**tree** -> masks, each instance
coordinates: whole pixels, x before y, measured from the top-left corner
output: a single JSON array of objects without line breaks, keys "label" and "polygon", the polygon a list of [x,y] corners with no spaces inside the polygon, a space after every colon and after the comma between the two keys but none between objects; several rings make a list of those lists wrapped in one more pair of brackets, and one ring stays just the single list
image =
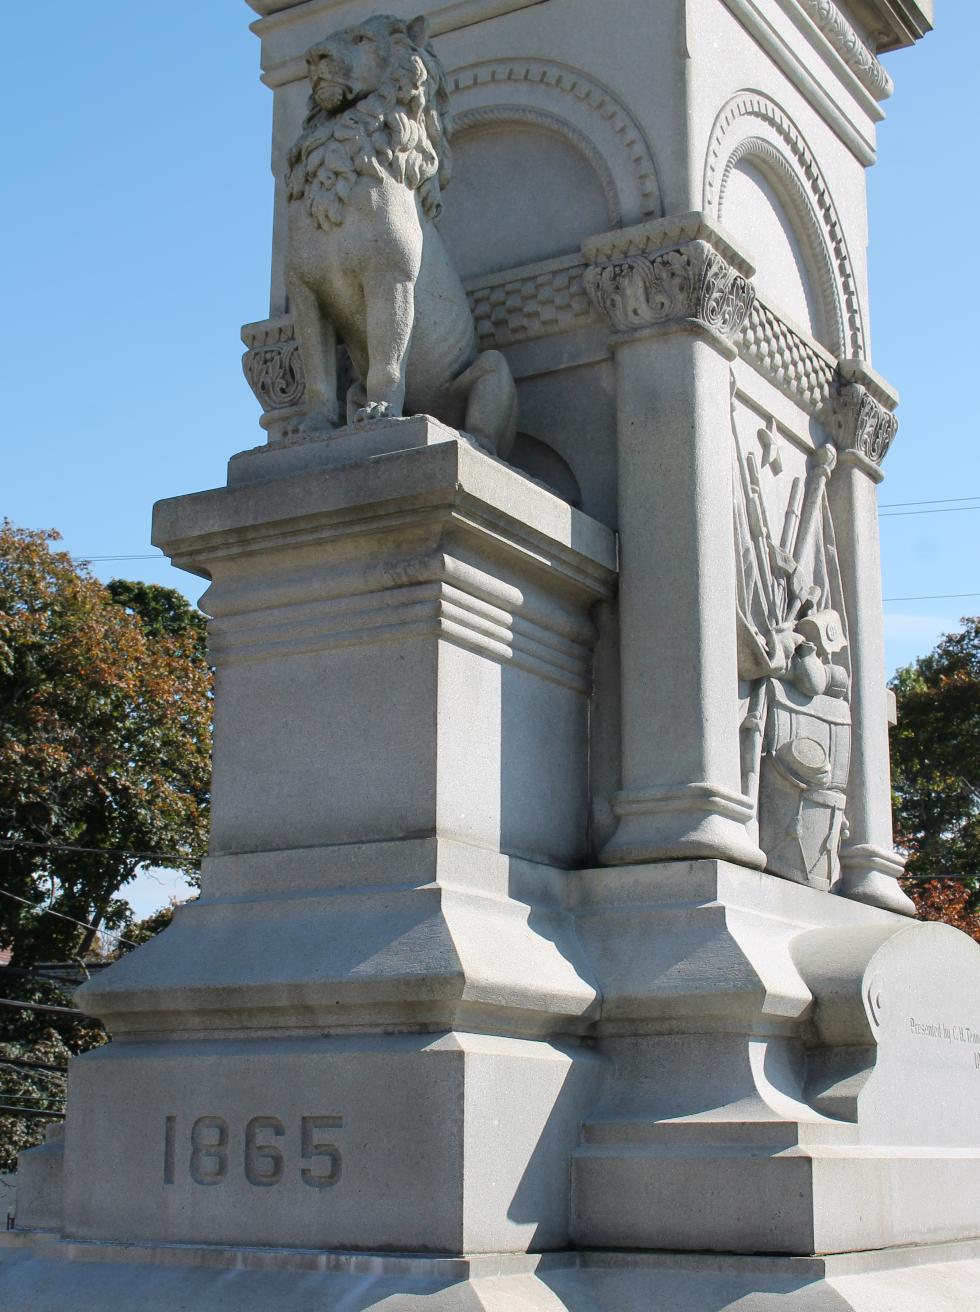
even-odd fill
[{"label": "tree", "polygon": [[21,530],[5,521],[0,533],[0,886],[9,896],[0,899],[0,947],[12,946],[14,965],[82,955],[93,946],[95,933],[49,915],[40,916],[10,899],[12,894],[81,922],[113,929],[129,921],[129,907],[116,894],[140,867],[163,866],[194,874],[206,840],[210,775],[211,678],[203,648],[203,618],[174,590],[118,580],[106,587],[52,545],[58,534]]},{"label": "tree", "polygon": [[[0,1011],[0,1105],[62,1114],[67,1088],[67,1065],[72,1056],[103,1044],[107,1038],[99,1023],[84,1016],[35,1011]],[[72,972],[58,971],[61,983],[15,967],[0,968],[4,992],[14,993],[21,1000],[71,1009],[70,987],[63,978]],[[0,1173],[16,1170],[18,1153],[41,1142],[52,1120],[0,1112]],[[126,928],[127,943],[118,945],[112,956],[122,955],[131,945],[146,942],[170,923],[176,904],[172,899],[169,905]],[[78,981],[89,972],[81,965],[74,976]]]},{"label": "tree", "polygon": [[916,902],[921,917],[953,923],[980,941],[980,617],[962,619],[962,631],[944,636],[933,652],[897,672],[892,682],[898,705],[898,725],[891,732],[892,772],[897,843],[908,856],[906,889]]}]

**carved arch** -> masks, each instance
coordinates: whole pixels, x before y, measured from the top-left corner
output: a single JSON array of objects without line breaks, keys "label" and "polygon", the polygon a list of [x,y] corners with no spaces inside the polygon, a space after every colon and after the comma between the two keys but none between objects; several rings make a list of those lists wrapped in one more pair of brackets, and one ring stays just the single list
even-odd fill
[{"label": "carved arch", "polygon": [[797,127],[781,107],[761,92],[743,91],[734,96],[721,110],[712,129],[706,158],[703,193],[705,210],[721,220],[727,186],[737,163],[750,157],[773,184],[787,208],[811,261],[822,312],[834,352],[841,356],[864,357],[865,337],[858,288],[843,230],[831,193],[810,148]]},{"label": "carved arch", "polygon": [[597,173],[616,221],[628,225],[663,216],[660,182],[654,156],[641,127],[614,93],[578,69],[545,59],[499,59],[473,63],[451,71],[448,78],[457,133],[478,125],[491,110],[496,122],[533,123],[559,132],[585,155]]}]

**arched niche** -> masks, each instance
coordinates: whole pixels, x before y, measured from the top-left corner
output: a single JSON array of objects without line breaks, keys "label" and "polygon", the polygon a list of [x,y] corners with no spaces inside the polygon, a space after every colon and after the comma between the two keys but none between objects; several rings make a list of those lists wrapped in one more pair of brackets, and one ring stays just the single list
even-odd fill
[{"label": "arched niche", "polygon": [[457,267],[466,278],[575,252],[587,236],[618,225],[619,217],[614,187],[601,156],[563,121],[535,110],[494,107],[458,116],[453,141],[453,185],[446,193],[440,227]]},{"label": "arched niche", "polygon": [[449,74],[454,122],[454,180],[446,194],[441,229],[456,263],[466,278],[577,252],[584,238],[620,225],[639,222],[662,214],[656,167],[642,132],[613,94],[577,70],[543,60],[498,60],[469,65]]},{"label": "arched niche", "polygon": [[763,297],[838,356],[864,356],[864,330],[856,280],[843,231],[828,187],[810,149],[793,122],[776,103],[760,93],[746,91],[732,98],[718,115],[711,134],[705,166],[704,207],[741,241],[758,266],[756,280]]},{"label": "arched niche", "polygon": [[719,219],[744,247],[757,266],[755,284],[763,298],[814,338],[840,354],[843,329],[835,297],[823,295],[830,264],[811,211],[793,186],[794,178],[785,172],[786,163],[773,153],[767,143],[754,139],[744,142],[730,160]]}]

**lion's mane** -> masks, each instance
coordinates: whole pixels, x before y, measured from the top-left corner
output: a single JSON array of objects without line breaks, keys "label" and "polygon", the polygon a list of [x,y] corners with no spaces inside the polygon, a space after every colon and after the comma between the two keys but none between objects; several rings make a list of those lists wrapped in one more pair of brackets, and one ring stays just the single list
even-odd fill
[{"label": "lion's mane", "polygon": [[345,203],[359,175],[383,178],[383,172],[418,193],[426,216],[435,220],[441,211],[441,191],[448,185],[451,171],[449,95],[445,77],[432,48],[414,44],[401,21],[393,19],[390,34],[393,57],[381,85],[350,107],[336,114],[323,110],[311,94],[303,128],[288,157],[287,188],[289,200],[304,198],[313,220],[324,230],[343,221]]}]

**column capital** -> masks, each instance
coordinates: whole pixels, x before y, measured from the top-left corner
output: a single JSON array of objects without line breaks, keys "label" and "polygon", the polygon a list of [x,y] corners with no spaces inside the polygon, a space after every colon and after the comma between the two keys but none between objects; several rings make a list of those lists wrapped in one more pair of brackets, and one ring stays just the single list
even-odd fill
[{"label": "column capital", "polygon": [[729,344],[741,328],[756,296],[751,279],[754,268],[722,230],[711,223],[703,213],[694,213],[598,235],[583,244],[583,253],[589,265],[584,274],[584,286],[594,306],[618,333],[626,333],[680,323],[700,327]]},{"label": "column capital", "polygon": [[861,360],[846,360],[839,363],[837,394],[834,401],[834,442],[842,457],[851,459],[877,482],[883,477],[880,467],[897,433],[898,421],[893,411],[898,399],[897,394]]}]

